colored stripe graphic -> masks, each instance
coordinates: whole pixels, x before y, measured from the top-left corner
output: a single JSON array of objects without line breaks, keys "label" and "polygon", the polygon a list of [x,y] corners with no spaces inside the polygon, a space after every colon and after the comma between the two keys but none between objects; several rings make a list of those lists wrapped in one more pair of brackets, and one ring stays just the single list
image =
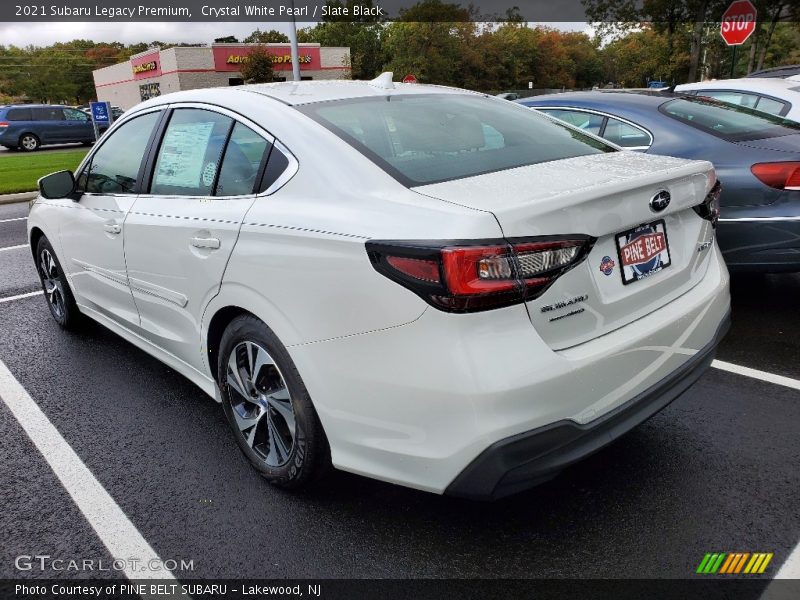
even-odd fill
[{"label": "colored stripe graphic", "polygon": [[697,574],[763,574],[774,555],[772,553],[706,553],[696,570]]},{"label": "colored stripe graphic", "polygon": [[720,574],[725,574],[729,572],[729,569],[734,561],[734,558],[737,556],[733,553],[729,553],[724,563],[720,570]]}]

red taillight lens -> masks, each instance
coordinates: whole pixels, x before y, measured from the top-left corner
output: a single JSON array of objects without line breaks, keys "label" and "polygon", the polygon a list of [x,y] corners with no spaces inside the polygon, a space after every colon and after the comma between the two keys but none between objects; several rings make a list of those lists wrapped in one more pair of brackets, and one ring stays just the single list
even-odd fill
[{"label": "red taillight lens", "polygon": [[777,162],[773,163],[759,163],[752,165],[751,172],[764,184],[777,189],[800,190],[800,162]]},{"label": "red taillight lens", "polygon": [[404,274],[419,280],[432,283],[439,283],[441,280],[439,269],[439,265],[437,261],[402,257],[398,256],[387,256],[387,263]]},{"label": "red taillight lens", "polygon": [[452,312],[471,312],[511,305],[535,298],[542,294],[557,277],[580,262],[587,254],[595,240],[587,236],[570,236],[566,238],[515,239],[511,241],[501,240],[480,243],[460,242],[367,242],[367,251],[376,270],[419,295],[428,302],[439,309]]},{"label": "red taillight lens", "polygon": [[9,122],[4,122],[0,121],[0,128],[6,128],[9,126]]}]

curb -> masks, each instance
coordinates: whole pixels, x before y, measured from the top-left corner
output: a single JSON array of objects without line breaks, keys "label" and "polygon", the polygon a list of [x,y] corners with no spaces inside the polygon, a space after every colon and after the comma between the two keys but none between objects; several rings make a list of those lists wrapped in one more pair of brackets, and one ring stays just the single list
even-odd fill
[{"label": "curb", "polygon": [[26,192],[10,194],[0,195],[0,205],[24,202],[28,201],[38,196],[38,191],[33,191],[31,192]]}]

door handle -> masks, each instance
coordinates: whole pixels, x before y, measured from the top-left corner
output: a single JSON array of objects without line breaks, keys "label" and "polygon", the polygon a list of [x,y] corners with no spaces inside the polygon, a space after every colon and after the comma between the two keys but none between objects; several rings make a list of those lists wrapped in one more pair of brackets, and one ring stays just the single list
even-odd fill
[{"label": "door handle", "polygon": [[120,225],[113,222],[104,224],[104,229],[107,233],[116,234],[120,234],[122,229]]},{"label": "door handle", "polygon": [[221,241],[216,238],[212,238],[193,237],[191,240],[191,245],[197,248],[215,250],[221,248]]}]

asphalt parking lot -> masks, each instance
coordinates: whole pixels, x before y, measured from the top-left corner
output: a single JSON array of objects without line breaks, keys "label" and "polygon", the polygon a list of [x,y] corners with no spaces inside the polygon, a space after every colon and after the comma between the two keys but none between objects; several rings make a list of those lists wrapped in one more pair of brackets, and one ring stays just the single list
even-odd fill
[{"label": "asphalt parking lot", "polygon": [[[315,491],[293,495],[272,488],[242,459],[219,406],[175,372],[96,324],[80,334],[62,333],[53,321],[43,299],[25,240],[26,204],[0,206],[0,358],[161,559],[193,560],[193,571],[174,575],[195,578],[522,578],[543,577],[691,578],[706,552],[769,552],[775,555],[763,577],[774,577],[800,540],[800,315],[800,275],[735,277],[733,283],[733,327],[718,353],[719,360],[792,379],[795,388],[712,367],[685,395],[644,425],[545,485],[496,503],[478,503],[436,496],[337,472]],[[15,557],[32,555],[111,561],[109,552],[4,402],[0,402],[0,532],[0,578],[86,577],[85,573],[16,569]],[[113,573],[92,573],[96,577],[119,577]]]}]

